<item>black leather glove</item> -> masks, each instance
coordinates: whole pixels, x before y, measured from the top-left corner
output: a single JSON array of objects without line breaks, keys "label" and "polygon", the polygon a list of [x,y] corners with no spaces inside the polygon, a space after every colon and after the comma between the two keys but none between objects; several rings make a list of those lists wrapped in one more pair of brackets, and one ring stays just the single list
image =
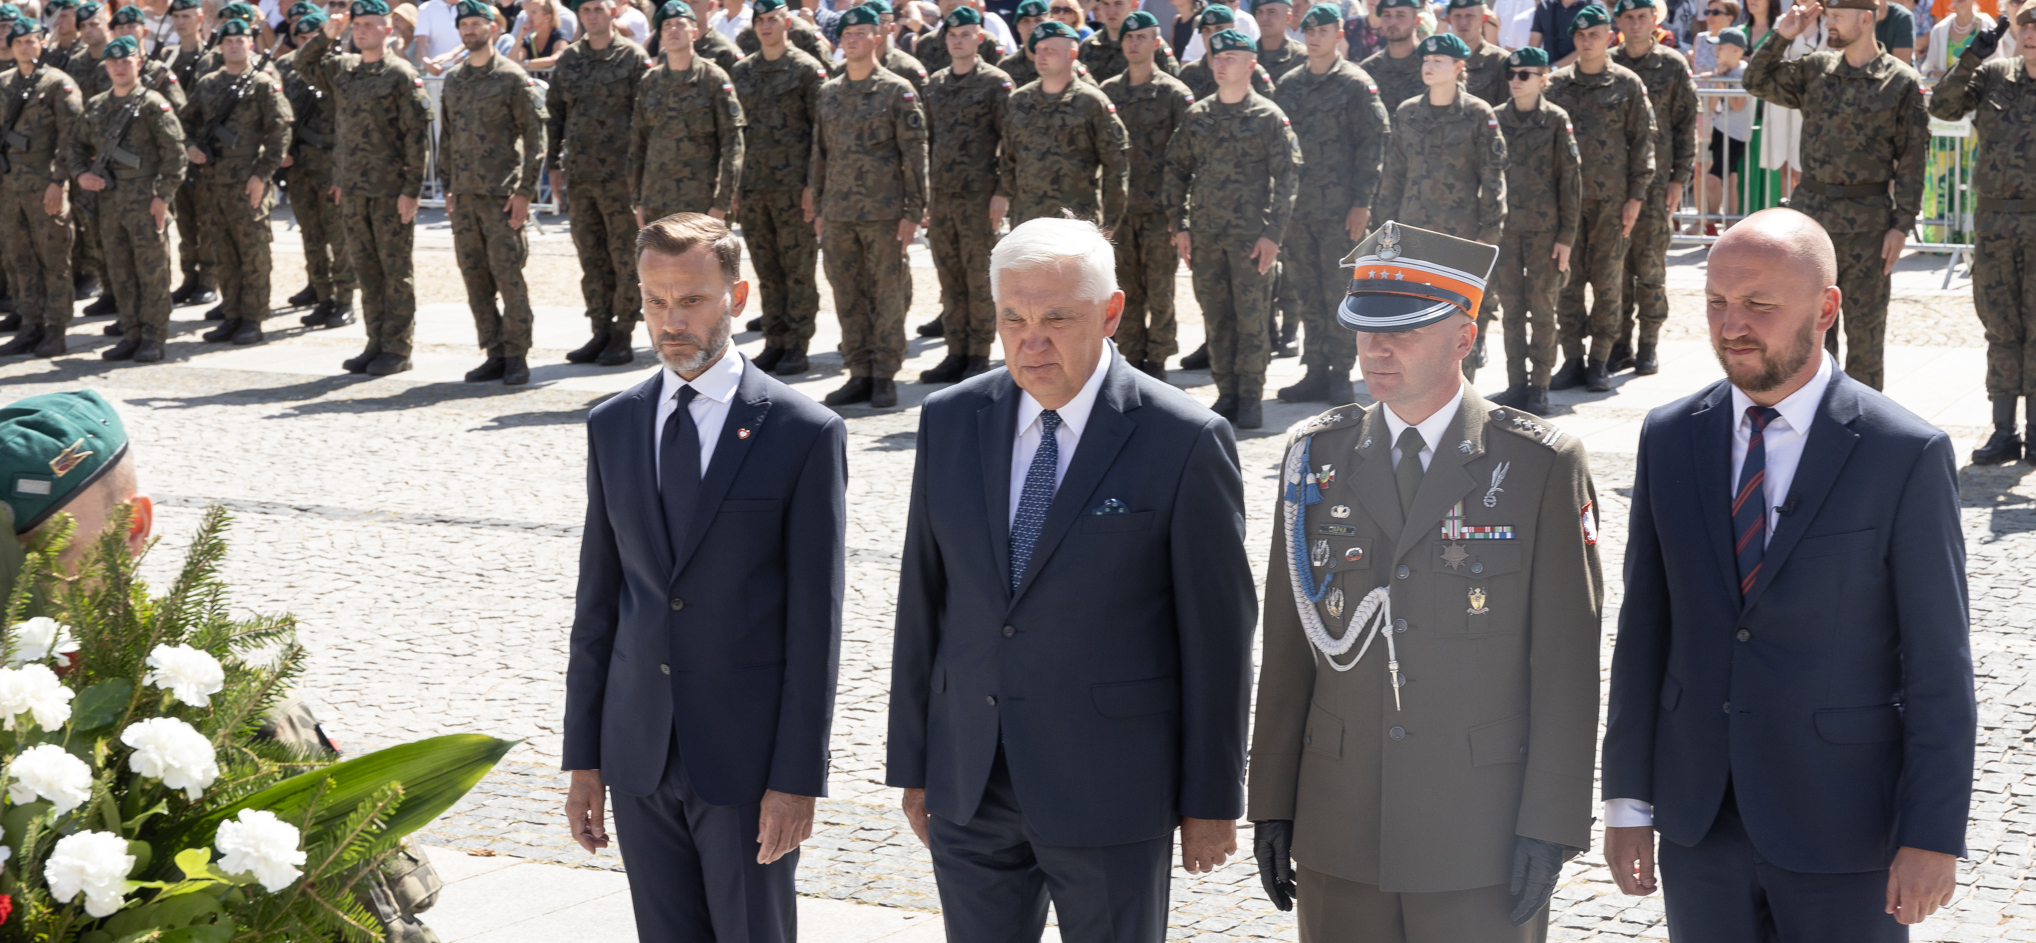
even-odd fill
[{"label": "black leather glove", "polygon": [[1255,821],[1253,849],[1263,887],[1269,900],[1282,912],[1292,910],[1296,887],[1291,859],[1292,820]]},{"label": "black leather glove", "polygon": [[1516,836],[1516,844],[1509,892],[1517,899],[1509,917],[1514,926],[1522,926],[1547,906],[1564,863],[1579,852],[1570,847],[1524,836]]},{"label": "black leather glove", "polygon": [[2000,17],[1992,29],[1980,32],[1973,37],[1961,58],[1970,57],[1974,63],[1983,62],[1996,51],[2001,41],[2013,26],[2010,17]]}]

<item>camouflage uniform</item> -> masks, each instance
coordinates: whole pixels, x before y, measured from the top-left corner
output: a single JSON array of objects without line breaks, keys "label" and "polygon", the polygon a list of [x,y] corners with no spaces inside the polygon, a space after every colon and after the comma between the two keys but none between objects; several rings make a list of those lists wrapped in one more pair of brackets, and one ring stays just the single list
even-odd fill
[{"label": "camouflage uniform", "polygon": [[802,206],[818,113],[819,91],[828,76],[819,60],[789,48],[776,62],[754,53],[739,62],[731,77],[745,112],[745,146],[737,213],[756,274],[766,347],[804,351],[815,332],[819,300],[816,275],[819,244]]},{"label": "camouflage uniform", "polygon": [[[1039,77],[1037,68],[1026,51],[1021,48],[996,63],[997,67],[1011,77],[1015,89],[1021,89],[1030,84],[1037,81]],[[1099,82],[1083,63],[1078,60],[1075,64],[1075,73],[1078,80],[1097,87]]]},{"label": "camouflage uniform", "polygon": [[1480,100],[1460,93],[1451,105],[1437,107],[1423,97],[1401,103],[1392,120],[1392,134],[1385,150],[1379,195],[1374,204],[1374,220],[1392,221],[1496,246],[1506,217],[1506,144],[1493,109]]},{"label": "camouflage uniform", "polygon": [[[1669,185],[1687,186],[1696,172],[1698,97],[1688,64],[1681,54],[1656,44],[1645,56],[1630,57],[1623,45],[1614,47],[1611,61],[1636,73],[1646,85],[1655,120],[1654,150],[1656,171],[1628,243],[1619,342],[1652,349],[1670,312],[1666,291],[1666,256],[1673,233],[1672,213],[1667,204]],[[1639,329],[1635,337],[1634,318],[1637,310]]]},{"label": "camouflage uniform", "polygon": [[1283,38],[1278,46],[1268,50],[1261,44],[1255,51],[1258,65],[1270,79],[1276,79],[1285,75],[1296,66],[1306,65],[1308,52],[1303,44]]},{"label": "camouflage uniform", "polygon": [[[1743,80],[1746,91],[1759,99],[1803,111],[1801,154],[1805,174],[1787,204],[1811,216],[1831,235],[1836,251],[1843,310],[1846,375],[1879,390],[1883,382],[1883,347],[1890,283],[1880,254],[1887,231],[1910,231],[1920,208],[1929,135],[1927,115],[1917,72],[1882,50],[1874,60],[1855,69],[1836,51],[1817,51],[1795,61],[1782,61],[1786,42],[1767,42],[1752,55]],[[1837,355],[1838,330],[1826,332],[1826,348]]]},{"label": "camouflage uniform", "polygon": [[[171,208],[178,232],[177,255],[180,272],[185,283],[196,285],[208,284],[211,278],[205,269],[197,220],[198,214],[193,192],[193,181],[188,178],[178,191]],[[181,47],[167,63],[182,88],[195,87],[199,75],[198,68],[206,57],[198,49]]]},{"label": "camouflage uniform", "polygon": [[[1583,73],[1575,63],[1553,72],[1544,96],[1570,117],[1581,156],[1582,180],[1579,226],[1571,257],[1571,270],[1557,307],[1565,358],[1584,364],[1586,338],[1590,340],[1589,359],[1604,362],[1618,334],[1618,320],[1623,295],[1626,246],[1620,217],[1626,200],[1647,200],[1655,171],[1654,118],[1644,82],[1629,69],[1609,63],[1602,73]],[[1584,289],[1588,284],[1592,297],[1587,319],[1584,312]]]},{"label": "camouflage uniform", "polygon": [[[1079,44],[1077,58],[1096,82],[1104,82],[1128,70],[1129,63],[1122,50],[1120,41],[1109,38],[1107,28],[1098,30]],[[1156,69],[1174,77],[1178,75],[1181,65],[1165,41],[1155,44],[1154,61]]]},{"label": "camouflage uniform", "polygon": [[642,208],[645,223],[679,212],[728,211],[734,198],[743,160],[743,112],[732,83],[719,67],[696,54],[688,69],[678,73],[662,62],[647,71],[637,90],[627,172],[634,205]]},{"label": "camouflage uniform", "polygon": [[[335,182],[337,126],[333,107],[299,70],[296,50],[276,62],[296,122],[291,135],[292,164],[283,170],[280,178],[289,191],[292,211],[300,231],[308,279],[321,302],[350,303],[357,284],[346,249],[340,215],[328,192]],[[181,201],[189,188],[179,188]],[[185,227],[179,223],[180,236]]]},{"label": "camouflage uniform", "polygon": [[[1002,150],[999,160],[1002,190],[1011,197],[1010,222],[1014,227],[1036,217],[1059,217],[1063,209],[1110,230],[1123,214],[1127,176],[1125,129],[1108,97],[1097,87],[1075,80],[1058,94],[1048,94],[1040,82],[1020,87],[1010,95]],[[1098,170],[1102,197],[1098,201]]]},{"label": "camouflage uniform", "polygon": [[1507,51],[1496,44],[1480,42],[1465,61],[1466,69],[1462,83],[1471,95],[1497,108],[1510,102],[1510,90],[1506,74]]},{"label": "camouflage uniform", "polygon": [[1503,326],[1509,388],[1532,386],[1547,389],[1560,345],[1556,314],[1557,293],[1565,277],[1553,260],[1554,246],[1575,244],[1580,216],[1580,152],[1568,114],[1544,97],[1533,111],[1522,112],[1510,102],[1497,109],[1497,117],[1508,148],[1506,224],[1500,238],[1495,281],[1503,308]]},{"label": "camouflage uniform", "polygon": [[1293,220],[1280,256],[1297,310],[1307,328],[1302,362],[1310,371],[1326,370],[1336,377],[1347,377],[1355,363],[1354,333],[1337,324],[1337,313],[1348,279],[1340,264],[1354,244],[1344,224],[1352,208],[1370,208],[1377,193],[1384,149],[1389,139],[1390,119],[1372,78],[1354,63],[1339,59],[1327,73],[1314,74],[1305,62],[1280,76],[1274,101],[1293,122],[1305,161]]},{"label": "camouflage uniform", "polygon": [[1008,75],[980,60],[969,74],[957,76],[947,67],[931,76],[924,95],[929,133],[929,174],[932,196],[928,242],[941,287],[944,336],[951,354],[988,357],[996,338],[994,301],[989,290],[989,255],[998,235],[988,215],[992,196],[1007,196],[997,169],[997,151],[1004,132],[1006,102],[1014,89]]},{"label": "camouflage uniform", "polygon": [[372,351],[409,358],[416,310],[413,260],[414,224],[401,221],[398,197],[418,197],[426,167],[430,106],[414,67],[393,54],[370,64],[356,54],[340,54],[323,32],[314,35],[298,54],[302,71],[336,108],[339,140],[337,174],[348,252],[361,286],[363,315]]},{"label": "camouflage uniform", "polygon": [[1123,356],[1135,364],[1141,361],[1163,363],[1178,351],[1174,301],[1179,255],[1170,238],[1171,230],[1165,200],[1167,152],[1170,142],[1196,100],[1183,83],[1155,68],[1151,82],[1133,86],[1127,71],[1105,81],[1100,88],[1117,108],[1117,116],[1127,132],[1127,196],[1125,213],[1113,231],[1117,277],[1125,296],[1123,314],[1113,338]]},{"label": "camouflage uniform", "polygon": [[1399,106],[1408,99],[1426,95],[1426,88],[1420,73],[1421,57],[1415,53],[1402,58],[1394,58],[1383,48],[1358,64],[1372,78],[1389,113],[1397,116]]},{"label": "camouflage uniform", "polygon": [[1990,397],[2036,396],[2036,85],[2026,77],[2027,56],[1980,62],[1966,54],[1935,88],[1928,107],[1932,117],[1953,122],[1972,112],[1978,140],[1973,169],[1977,237],[1973,263],[1975,305],[1988,342],[1985,388]]},{"label": "camouflage uniform", "polygon": [[636,223],[626,164],[638,84],[645,72],[647,56],[642,47],[616,34],[605,49],[595,49],[584,36],[562,51],[551,73],[547,93],[547,168],[564,171],[570,207],[570,231],[582,273],[581,287],[587,315],[594,332],[631,336],[642,314],[636,271]]},{"label": "camouflage uniform", "polygon": [[[170,201],[182,179],[186,163],[183,132],[171,105],[159,94],[138,87],[124,99],[108,91],[90,100],[70,141],[66,161],[73,179],[92,171],[95,159],[101,152],[113,153],[101,172],[111,185],[96,195],[96,210],[102,221],[107,283],[130,330],[139,325],[139,333],[128,336],[146,343],[164,341],[170,314],[168,244],[164,230],[157,228],[148,208],[154,198]],[[134,95],[146,96],[121,140],[115,141],[106,136]],[[129,166],[114,149],[135,156],[136,166]]]},{"label": "camouflage uniform", "polygon": [[[491,356],[524,357],[530,348],[534,318],[523,273],[528,254],[526,228],[511,228],[506,202],[517,195],[534,202],[545,148],[546,117],[532,91],[535,84],[521,66],[496,53],[481,67],[468,60],[447,71],[441,99],[441,157],[438,168],[442,192],[454,197],[451,219],[456,260],[464,281],[480,347]],[[498,292],[503,306],[495,306]]]},{"label": "camouflage uniform", "polygon": [[[98,215],[91,213],[74,213],[75,238],[72,245],[71,269],[75,280],[100,279],[103,283],[105,276]],[[87,103],[107,89],[93,89],[93,73],[98,63],[83,40],[78,38],[66,46],[45,53],[44,63],[64,70],[79,88],[81,96]],[[86,198],[84,192],[73,179],[69,188],[71,201],[76,202]]]},{"label": "camouflage uniform", "polygon": [[[1207,55],[1182,67],[1177,76],[1195,96],[1198,101],[1213,97],[1217,91],[1217,84]],[[1255,65],[1251,81],[1253,92],[1267,98],[1273,97],[1274,87],[1271,75],[1267,73],[1264,67]]]},{"label": "camouflage uniform", "polygon": [[860,81],[842,74],[821,86],[818,127],[808,179],[823,226],[822,247],[842,329],[844,361],[852,377],[894,378],[905,356],[904,322],[909,298],[905,286],[910,277],[903,246],[898,241],[899,221],[922,219],[927,201],[927,159],[925,118],[909,83],[886,70],[877,69]]},{"label": "camouflage uniform", "polygon": [[724,72],[731,70],[744,54],[740,48],[717,31],[701,26],[692,45],[696,58],[710,61]]},{"label": "camouflage uniform", "polygon": [[[260,324],[270,310],[271,240],[269,217],[275,203],[274,176],[288,150],[294,116],[277,79],[263,72],[240,77],[223,68],[200,78],[182,118],[193,145],[209,151],[212,159],[190,168],[203,230],[218,243],[208,247],[208,257],[222,295],[225,318]],[[245,188],[252,177],[265,182],[260,204],[250,208]],[[217,129],[209,140],[202,137],[217,121]]]},{"label": "camouflage uniform", "polygon": [[[926,72],[929,77],[952,65],[952,58],[946,47],[945,24],[939,24],[922,34],[915,43],[913,57]],[[994,63],[1003,56],[995,38],[986,27],[980,34],[977,53],[979,62],[986,65]]]},{"label": "camouflage uniform", "polygon": [[893,48],[888,47],[879,59],[879,65],[904,79],[911,84],[915,94],[923,95],[929,72],[915,57]]},{"label": "camouflage uniform", "polygon": [[1192,233],[1190,262],[1193,287],[1205,319],[1213,377],[1219,394],[1243,403],[1260,400],[1272,343],[1268,331],[1273,272],[1260,273],[1252,253],[1260,237],[1281,244],[1292,214],[1302,168],[1301,146],[1277,104],[1252,92],[1238,103],[1225,103],[1215,98],[1199,99],[1187,112],[1184,131],[1173,136],[1167,155],[1166,203],[1175,231]]},{"label": "camouflage uniform", "polygon": [[24,329],[39,324],[59,332],[69,325],[74,307],[70,264],[75,208],[53,217],[45,211],[43,201],[50,183],[61,185],[72,179],[67,170],[68,153],[85,105],[74,80],[60,70],[40,67],[30,80],[10,61],[0,77],[0,108],[12,108],[26,83],[32,82],[35,89],[16,117],[6,152],[9,169],[0,178],[0,249],[4,249],[6,280]]},{"label": "camouflage uniform", "polygon": [[[180,113],[188,105],[187,87],[173,67],[159,60],[144,59],[138,81],[155,91],[171,103],[174,110]],[[80,82],[82,95],[88,99],[112,88],[112,83],[103,61],[99,60]]]},{"label": "camouflage uniform", "polygon": [[[830,57],[818,27],[804,18],[794,14],[789,19],[787,41],[790,46],[810,56],[817,62],[825,63]],[[746,56],[755,54],[762,48],[753,26],[747,26],[739,33],[735,42],[739,52]]]}]

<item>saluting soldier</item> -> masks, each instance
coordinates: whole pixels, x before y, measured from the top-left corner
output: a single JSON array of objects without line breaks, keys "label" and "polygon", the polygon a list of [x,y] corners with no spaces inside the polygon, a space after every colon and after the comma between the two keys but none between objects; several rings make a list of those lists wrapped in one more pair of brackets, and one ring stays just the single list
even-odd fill
[{"label": "saluting soldier", "polygon": [[252,52],[256,32],[245,21],[229,20],[220,27],[218,45],[224,67],[201,78],[183,115],[187,132],[186,157],[191,162],[202,227],[218,241],[209,248],[227,314],[220,325],[202,336],[208,341],[247,346],[263,340],[262,323],[271,308],[272,235],[268,220],[275,202],[274,176],[288,151],[293,114],[276,77],[256,70]]},{"label": "saluting soldier", "polygon": [[[1975,197],[1974,302],[1988,341],[1985,387],[1993,407],[1994,429],[1987,441],[1970,455],[1975,465],[2005,464],[2031,455],[2017,425],[2017,400],[2029,397],[2028,421],[2036,427],[2036,60],[2028,52],[2036,49],[2036,6],[2024,6],[2007,22],[1974,37],[1949,74],[1936,85],[1928,105],[1930,116],[1951,122],[1973,113],[1977,142],[1972,175]],[[1994,59],[2000,40],[2012,28],[2023,55]]]},{"label": "saluting soldier", "polygon": [[1495,279],[1501,301],[1508,389],[1491,400],[1540,417],[1549,413],[1548,388],[1560,342],[1556,311],[1557,293],[1568,270],[1580,216],[1580,153],[1569,115],[1544,97],[1549,61],[1545,50],[1530,46],[1514,51],[1507,60],[1512,99],[1496,111],[1501,131],[1507,142],[1507,208]]},{"label": "saluting soldier", "polygon": [[681,0],[668,0],[657,10],[653,27],[660,37],[661,61],[644,75],[637,91],[628,162],[628,174],[638,227],[677,212],[700,212],[725,220],[734,200],[743,158],[743,111],[732,84],[723,69],[694,52],[693,38],[700,28],[691,8]]},{"label": "saluting soldier", "polygon": [[63,71],[40,64],[47,32],[34,18],[22,16],[8,24],[8,44],[14,65],[0,76],[0,100],[7,107],[5,138],[0,144],[6,167],[0,174],[0,249],[4,249],[6,281],[14,301],[10,316],[20,330],[0,351],[0,356],[31,352],[48,358],[66,352],[65,333],[75,308],[70,270],[74,212],[67,197],[69,151],[85,106],[75,81]]},{"label": "saluting soldier", "polygon": [[1125,304],[1113,339],[1125,360],[1157,379],[1167,379],[1166,361],[1178,351],[1174,296],[1180,258],[1173,243],[1165,199],[1167,150],[1175,133],[1184,123],[1195,98],[1185,85],[1160,67],[1157,51],[1164,48],[1158,19],[1147,11],[1129,13],[1119,28],[1117,44],[1128,63],[1123,71],[1102,83],[1101,90],[1112,102],[1127,135],[1127,193],[1125,213],[1113,231],[1115,266]]},{"label": "saluting soldier", "polygon": [[[1837,255],[1847,375],[1879,391],[1884,381],[1883,348],[1891,275],[1920,208],[1929,140],[1928,120],[1918,73],[1880,48],[1875,35],[1876,0],[1834,0],[1821,6],[1792,6],[1774,25],[1779,40],[1764,41],[1749,62],[1743,80],[1746,91],[1763,100],[1802,111],[1801,158],[1806,171],[1787,204],[1811,216],[1831,235]],[[1792,61],[1782,60],[1787,45],[1821,16],[1826,28],[1826,48]],[[1836,357],[1839,331],[1827,331],[1824,346]]]},{"label": "saluting soldier", "polygon": [[839,43],[846,59],[843,72],[822,85],[817,133],[809,173],[817,233],[820,238],[842,330],[842,351],[851,379],[824,399],[827,406],[867,402],[876,409],[896,406],[895,376],[905,357],[904,321],[908,303],[906,253],[927,206],[927,159],[925,118],[911,85],[878,64],[882,25],[877,11],[862,5],[842,14]]},{"label": "saluting soldier", "polygon": [[[1128,51],[1122,47],[1122,38],[1128,21],[1138,6],[1137,0],[1096,0],[1092,10],[1103,26],[1079,44],[1078,58],[1092,78],[1100,83],[1126,72],[1130,61]],[[1159,43],[1151,58],[1155,66],[1170,76],[1176,76],[1181,65],[1167,44]],[[1030,35],[1028,31],[1017,35]]]},{"label": "saluting soldier", "polygon": [[1465,61],[1464,85],[1471,94],[1497,109],[1509,100],[1507,77],[1507,50],[1484,39],[1484,22],[1489,8],[1483,0],[1448,0],[1446,16],[1450,31],[1465,43],[1470,52]]},{"label": "saluting soldier", "polygon": [[1360,67],[1372,77],[1390,114],[1396,114],[1400,105],[1409,99],[1424,95],[1427,87],[1423,82],[1421,56],[1417,54],[1415,33],[1422,5],[1421,0],[1378,0],[1374,11],[1379,23],[1378,32],[1386,42],[1386,46],[1360,62]]},{"label": "saluting soldier", "polygon": [[641,314],[636,271],[636,218],[627,167],[637,90],[648,60],[644,48],[614,30],[615,0],[583,0],[577,11],[583,34],[561,52],[551,73],[546,94],[547,130],[546,166],[551,172],[554,192],[567,192],[570,202],[570,231],[582,272],[581,289],[591,329],[590,341],[565,355],[568,362],[618,366],[634,362],[632,339]]},{"label": "saluting soldier", "polygon": [[[787,17],[786,43],[825,65],[831,58],[832,48],[816,25],[805,17],[792,14]],[[752,22],[739,33],[735,41],[739,52],[746,56],[762,51],[763,45],[756,29],[753,16]]]},{"label": "saluting soldier", "polygon": [[[1626,239],[1636,224],[1655,176],[1654,118],[1645,83],[1629,69],[1610,61],[1611,27],[1607,12],[1594,4],[1579,12],[1570,25],[1577,59],[1552,73],[1545,95],[1571,117],[1580,150],[1583,186],[1578,231],[1571,258],[1573,268],[1557,304],[1565,363],[1551,379],[1551,389],[1564,390],[1583,384],[1591,392],[1610,391],[1609,358],[1617,337],[1625,279]],[[1584,287],[1589,286],[1592,300],[1586,317]]]},{"label": "saluting soldier", "polygon": [[[1046,21],[1049,10],[1046,0],[1020,0],[1015,12],[1014,35],[1018,38],[1019,48],[1006,56],[996,65],[1013,79],[1014,89],[1020,89],[1038,80],[1040,76],[1028,39],[1039,24]],[[1072,71],[1078,80],[1094,85],[1100,83],[1077,58]]]},{"label": "saluting soldier", "polygon": [[78,185],[94,195],[105,244],[107,277],[128,328],[119,343],[102,353],[104,360],[160,361],[170,313],[168,244],[165,231],[170,201],[186,170],[182,129],[168,100],[138,84],[142,58],[136,40],[126,36],[108,43],[104,54],[113,88],[87,101],[85,113],[70,141],[66,162]]},{"label": "saluting soldier", "polygon": [[1638,376],[1658,373],[1657,340],[1670,311],[1666,291],[1666,256],[1673,233],[1672,213],[1680,205],[1683,189],[1694,176],[1697,147],[1698,97],[1688,62],[1679,52],[1661,47],[1654,38],[1658,12],[1652,0],[1617,0],[1614,12],[1624,42],[1612,53],[1612,61],[1638,75],[1646,86],[1655,117],[1655,173],[1628,241],[1619,337],[1609,357],[1608,372],[1615,373],[1630,367]]},{"label": "saluting soldier", "polygon": [[1237,30],[1222,30],[1206,39],[1218,87],[1216,96],[1199,100],[1188,110],[1184,132],[1175,134],[1167,153],[1167,199],[1176,247],[1191,269],[1192,282],[1209,337],[1208,349],[1218,397],[1212,409],[1240,429],[1261,428],[1264,375],[1273,347],[1268,329],[1274,269],[1292,214],[1302,168],[1302,149],[1279,106],[1252,90],[1251,79],[1258,69],[1254,42]]},{"label": "saluting soldier", "polygon": [[[210,304],[218,301],[218,294],[206,272],[198,227],[198,214],[193,195],[193,182],[187,179],[179,189],[173,202],[173,215],[178,233],[177,256],[181,279],[172,296],[174,306]],[[204,33],[204,14],[200,0],[170,0],[169,11],[172,28],[178,39],[171,55],[164,61],[183,88],[196,87],[198,65],[208,52],[209,42]]]},{"label": "saluting soldier", "polygon": [[1002,190],[1010,199],[1009,213],[1012,226],[1043,216],[1060,217],[1065,210],[1110,232],[1123,214],[1127,181],[1127,135],[1109,99],[1096,85],[1075,80],[1077,32],[1059,21],[1044,20],[1030,34],[1025,42],[1041,75],[1037,81],[1011,92],[999,162]]},{"label": "saluting soldier", "polygon": [[1343,29],[1341,7],[1323,2],[1308,9],[1302,20],[1307,61],[1279,76],[1274,101],[1291,120],[1305,161],[1292,225],[1282,246],[1283,275],[1294,297],[1294,308],[1306,326],[1302,381],[1278,392],[1280,401],[1341,404],[1356,401],[1350,374],[1355,362],[1355,346],[1349,333],[1336,325],[1335,312],[1347,280],[1340,265],[1344,257],[1368,229],[1391,121],[1371,77],[1336,51]]},{"label": "saluting soldier", "polygon": [[761,46],[738,63],[731,77],[745,113],[744,154],[736,212],[756,275],[765,350],[753,361],[757,368],[786,376],[801,376],[809,369],[808,346],[815,332],[819,302],[817,283],[818,241],[811,224],[812,210],[807,178],[818,114],[820,86],[828,79],[823,62],[788,43],[789,24],[804,22],[787,7],[785,0],[754,0],[752,26]]},{"label": "saluting soldier", "polygon": [[[1185,64],[1176,75],[1201,102],[1215,95],[1218,84],[1212,69],[1212,59],[1206,53],[1201,59]],[[1236,16],[1229,6],[1220,3],[1211,5],[1199,15],[1196,22],[1205,47],[1215,33],[1234,28]],[[1257,48],[1254,44],[1254,61],[1250,81],[1253,91],[1263,97],[1271,97],[1274,88],[1271,76],[1256,61]]]},{"label": "saluting soldier", "polygon": [[[953,59],[945,39],[948,34],[947,19],[957,10],[963,7],[975,8],[966,0],[939,0],[940,18],[932,28],[921,34],[915,41],[913,56],[927,72],[929,77],[952,65]],[[1002,51],[994,35],[986,28],[978,28],[976,54],[978,60],[984,64],[993,64],[1002,57]],[[979,20],[982,12],[977,8]]]},{"label": "saluting soldier", "polygon": [[1374,407],[1342,406],[1294,427],[1280,474],[1281,504],[1269,558],[1261,674],[1248,776],[1256,858],[1267,894],[1282,911],[1296,905],[1302,943],[1350,940],[1384,943],[1528,942],[1546,939],[1549,899],[1563,863],[1590,844],[1603,578],[1597,549],[1595,492],[1582,442],[1528,415],[1485,401],[1461,374],[1496,248],[1387,221],[1354,250],[1355,276],[1339,317],[1358,334],[1359,360]]},{"label": "saluting soldier", "polygon": [[989,290],[990,252],[997,238],[996,229],[1010,202],[998,169],[998,150],[1003,139],[1007,102],[1014,88],[1008,74],[979,60],[982,17],[972,6],[956,6],[941,24],[950,64],[931,76],[924,94],[929,133],[929,175],[931,202],[927,239],[941,287],[943,330],[949,352],[940,364],[920,374],[921,383],[952,383],[988,371],[991,349],[996,340],[995,304]]},{"label": "saluting soldier", "polygon": [[337,120],[331,105],[303,74],[300,67],[301,45],[323,29],[328,18],[323,11],[315,11],[291,24],[300,47],[278,59],[276,64],[295,122],[281,177],[291,196],[292,209],[300,234],[313,306],[299,321],[308,327],[337,328],[356,322],[353,297],[358,284],[344,242],[343,225],[339,210],[329,195],[336,181]]}]

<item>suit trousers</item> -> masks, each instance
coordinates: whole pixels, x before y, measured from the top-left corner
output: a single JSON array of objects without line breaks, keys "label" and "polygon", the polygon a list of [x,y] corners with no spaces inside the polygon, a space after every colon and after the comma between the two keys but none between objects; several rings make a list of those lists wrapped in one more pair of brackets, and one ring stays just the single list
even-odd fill
[{"label": "suit trousers", "polygon": [[1506,884],[1464,890],[1420,893],[1383,891],[1377,886],[1353,882],[1297,865],[1297,916],[1301,943],[1542,943],[1547,939],[1548,908],[1522,926],[1512,926],[1509,916],[1514,900]]},{"label": "suit trousers", "polygon": [[1037,943],[1042,937],[1050,899],[1065,943],[1161,943],[1166,935],[1173,836],[1095,848],[1044,844],[1025,820],[1000,746],[977,812],[965,826],[934,815],[929,816],[930,845],[947,938],[972,943]]},{"label": "suit trousers", "polygon": [[638,938],[646,943],[792,943],[797,939],[795,877],[799,853],[796,849],[768,865],[757,864],[760,801],[731,806],[710,805],[700,798],[689,781],[674,734],[662,780],[650,796],[636,797],[611,789],[610,798],[618,842],[628,875]]},{"label": "suit trousers", "polygon": [[1750,842],[1729,787],[1709,833],[1693,848],[1661,840],[1658,855],[1670,937],[1678,943],[1895,943],[1909,939],[1908,929],[1884,911],[1889,870],[1832,874],[1793,872],[1767,862]]}]

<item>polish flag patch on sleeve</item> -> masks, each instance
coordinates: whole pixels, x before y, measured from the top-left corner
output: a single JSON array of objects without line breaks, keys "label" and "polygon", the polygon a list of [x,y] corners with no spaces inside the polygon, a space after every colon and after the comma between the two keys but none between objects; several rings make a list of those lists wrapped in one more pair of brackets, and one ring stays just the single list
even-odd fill
[{"label": "polish flag patch on sleeve", "polygon": [[1581,527],[1586,545],[1595,545],[1598,539],[1597,526],[1594,513],[1594,502],[1587,501],[1582,507],[1580,513]]},{"label": "polish flag patch on sleeve", "polygon": [[1495,116],[1488,119],[1488,129],[1497,129],[1499,126]]},{"label": "polish flag patch on sleeve", "polygon": [[908,90],[903,93],[903,100],[908,101],[915,101],[916,97],[914,92]]},{"label": "polish flag patch on sleeve", "polygon": [[413,77],[413,86],[420,89],[424,86],[421,78],[417,78]]}]

